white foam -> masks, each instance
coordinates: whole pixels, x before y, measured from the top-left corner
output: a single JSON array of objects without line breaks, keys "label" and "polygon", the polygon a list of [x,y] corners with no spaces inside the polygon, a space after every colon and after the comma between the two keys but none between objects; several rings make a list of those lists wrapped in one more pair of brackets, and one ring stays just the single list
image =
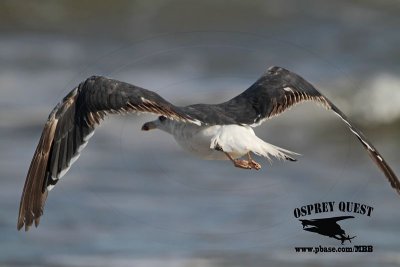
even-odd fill
[{"label": "white foam", "polygon": [[355,113],[361,115],[364,120],[371,122],[384,122],[389,123],[394,121],[400,117],[400,78],[395,76],[383,73],[371,78],[366,83],[367,86],[358,92],[355,97],[354,110]]}]

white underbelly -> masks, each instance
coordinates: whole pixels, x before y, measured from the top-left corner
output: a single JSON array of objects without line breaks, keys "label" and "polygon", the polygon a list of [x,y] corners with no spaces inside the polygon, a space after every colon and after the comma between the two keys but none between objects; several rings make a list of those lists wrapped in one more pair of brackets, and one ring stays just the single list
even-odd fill
[{"label": "white underbelly", "polygon": [[[237,125],[217,125],[206,127],[202,127],[186,124],[185,125],[181,125],[175,129],[173,135],[178,144],[191,153],[205,159],[216,160],[228,160],[228,158],[224,152],[215,149],[215,145],[212,145],[213,140],[217,137],[222,136],[226,139],[225,142],[237,143],[234,137],[234,133],[238,130],[246,132],[246,135],[250,134],[245,127]],[[235,159],[242,156],[249,152],[249,149],[244,147],[239,150],[235,149],[228,151]]]},{"label": "white underbelly", "polygon": [[265,157],[270,160],[270,156],[280,159],[292,159],[290,155],[295,155],[296,153],[290,151],[267,143],[256,136],[253,130],[250,126],[243,126],[234,124],[228,125],[198,126],[194,124],[171,121],[168,127],[165,131],[173,135],[178,144],[188,151],[204,159],[221,160],[227,160],[228,158],[224,153],[228,153],[234,158],[239,158],[251,152],[257,155]]}]

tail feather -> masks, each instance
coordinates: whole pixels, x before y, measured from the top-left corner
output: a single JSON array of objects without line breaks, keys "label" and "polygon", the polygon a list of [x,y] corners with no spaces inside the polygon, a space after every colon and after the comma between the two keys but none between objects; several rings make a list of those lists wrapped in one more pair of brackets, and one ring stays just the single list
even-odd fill
[{"label": "tail feather", "polygon": [[232,153],[230,154],[241,156],[251,151],[255,154],[267,158],[271,163],[272,161],[271,156],[281,160],[285,160],[296,161],[296,159],[292,157],[299,154],[273,145],[265,142],[263,140],[256,136],[252,128],[243,126],[235,125],[225,125],[217,129],[215,136],[211,140],[210,148],[215,149],[219,148],[225,152]]},{"label": "tail feather", "polygon": [[264,141],[257,137],[258,141],[258,148],[260,149],[255,149],[251,151],[257,155],[267,158],[270,163],[272,162],[271,157],[272,156],[280,160],[283,160],[296,161],[298,160],[292,157],[295,155],[301,155],[297,153],[277,146],[275,146]]}]

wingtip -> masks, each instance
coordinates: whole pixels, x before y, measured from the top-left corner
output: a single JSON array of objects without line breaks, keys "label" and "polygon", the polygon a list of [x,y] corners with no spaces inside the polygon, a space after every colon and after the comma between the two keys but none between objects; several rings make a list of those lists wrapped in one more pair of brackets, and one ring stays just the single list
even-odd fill
[{"label": "wingtip", "polygon": [[42,217],[36,217],[34,221],[35,227],[39,227],[38,226],[40,222],[40,218]]},{"label": "wingtip", "polygon": [[30,228],[31,225],[30,225],[24,221],[20,220],[19,220],[17,224],[17,230],[20,231],[23,227],[24,229],[24,231],[27,232]]},{"label": "wingtip", "polygon": [[[400,186],[395,182],[391,182],[391,186],[396,192],[399,197],[400,197]],[[399,181],[398,180],[397,176],[395,176],[391,178],[395,181]]]},{"label": "wingtip", "polygon": [[40,222],[40,217],[36,217],[30,222],[24,221],[26,220],[19,219],[19,221],[17,223],[17,230],[20,231],[23,227],[25,232],[29,231],[29,230],[33,224],[36,228],[37,228]]}]

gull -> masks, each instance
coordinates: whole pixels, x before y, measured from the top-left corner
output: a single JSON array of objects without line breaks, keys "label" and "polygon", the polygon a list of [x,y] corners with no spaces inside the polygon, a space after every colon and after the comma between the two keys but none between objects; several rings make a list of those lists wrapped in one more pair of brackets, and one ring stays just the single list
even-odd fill
[{"label": "gull", "polygon": [[270,144],[262,140],[255,135],[253,128],[299,103],[306,101],[314,101],[339,116],[361,143],[375,164],[379,167],[395,190],[400,194],[400,182],[392,170],[374,146],[335,105],[312,85],[300,76],[284,68],[273,66],[268,69],[259,79],[246,90],[234,98],[219,104],[198,104],[181,107],[175,106],[154,92],[126,83],[100,76],[90,77],[73,89],[51,112],[45,125],[28,171],[21,199],[17,224],[18,231],[24,226],[26,231],[34,224],[38,227],[48,193],[79,157],[82,151],[94,133],[95,129],[108,114],[149,113],[158,115],[157,119],[144,124],[141,129],[145,131],[157,129],[170,133],[181,147],[203,158],[215,160],[229,160],[238,168],[259,170],[262,166],[252,158],[251,153],[268,159],[275,158],[294,162],[296,153]]}]

